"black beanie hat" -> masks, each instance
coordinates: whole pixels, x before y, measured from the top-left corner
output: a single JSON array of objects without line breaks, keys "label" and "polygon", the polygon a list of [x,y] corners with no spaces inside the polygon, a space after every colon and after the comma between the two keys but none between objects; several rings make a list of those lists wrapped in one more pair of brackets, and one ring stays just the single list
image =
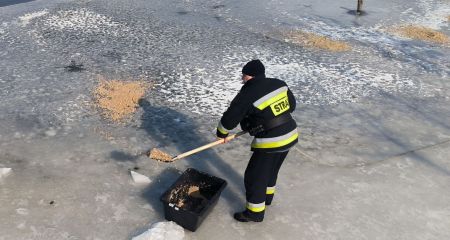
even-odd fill
[{"label": "black beanie hat", "polygon": [[242,73],[251,76],[257,76],[263,74],[265,74],[265,68],[263,64],[262,64],[260,60],[252,60],[245,65],[242,70]]}]

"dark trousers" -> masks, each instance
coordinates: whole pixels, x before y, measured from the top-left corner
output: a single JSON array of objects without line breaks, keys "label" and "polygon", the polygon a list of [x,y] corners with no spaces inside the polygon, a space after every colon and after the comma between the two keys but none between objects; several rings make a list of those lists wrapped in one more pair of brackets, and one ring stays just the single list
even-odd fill
[{"label": "dark trousers", "polygon": [[[278,173],[281,166],[289,151],[281,152],[272,152],[274,153],[259,152],[255,151],[251,157],[247,167],[245,171],[244,180],[245,187],[246,191],[246,199],[248,203],[259,204],[267,201],[268,205],[272,200],[274,194],[266,194],[267,188],[270,187],[274,187],[276,184]],[[264,211],[260,211],[262,212],[255,213],[256,217],[264,217]]]}]

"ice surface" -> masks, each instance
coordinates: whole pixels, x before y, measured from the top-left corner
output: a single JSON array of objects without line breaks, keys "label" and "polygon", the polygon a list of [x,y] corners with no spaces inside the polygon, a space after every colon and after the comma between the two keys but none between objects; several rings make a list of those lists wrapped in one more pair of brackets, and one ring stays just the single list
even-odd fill
[{"label": "ice surface", "polygon": [[151,225],[150,229],[138,236],[132,238],[132,240],[180,240],[184,239],[184,229],[173,222],[158,222]]},{"label": "ice surface", "polygon": [[[0,181],[0,239],[130,239],[145,231],[148,223],[165,221],[160,197],[187,167],[191,167],[225,179],[228,183],[217,204],[196,232],[185,231],[185,239],[346,239],[350,240],[371,239],[450,239],[450,183],[450,123],[450,73],[450,47],[401,37],[389,33],[390,27],[410,24],[427,26],[449,35],[449,2],[440,0],[392,0],[364,1],[365,16],[349,14],[356,6],[356,1],[316,0],[181,1],[57,0],[39,0],[0,7],[0,166],[14,169],[13,173]],[[289,154],[280,171],[275,198],[262,224],[240,224],[231,215],[245,207],[244,172],[250,156],[249,145],[251,137],[247,136],[169,164],[150,160],[146,155],[149,149],[158,148],[176,155],[215,140],[214,130],[221,115],[241,87],[241,67],[252,58],[260,58],[266,66],[267,75],[286,80],[299,102],[294,115],[301,133],[299,143]],[[124,81],[146,81],[152,86],[131,117],[122,123],[115,123],[103,118],[94,103],[92,91],[98,83],[99,76]],[[285,41],[283,31],[302,30],[346,42],[352,47],[352,51],[336,53],[302,47]],[[130,177],[130,168],[152,180],[138,187]],[[73,61],[84,66],[85,71],[70,72],[65,69]]]}]

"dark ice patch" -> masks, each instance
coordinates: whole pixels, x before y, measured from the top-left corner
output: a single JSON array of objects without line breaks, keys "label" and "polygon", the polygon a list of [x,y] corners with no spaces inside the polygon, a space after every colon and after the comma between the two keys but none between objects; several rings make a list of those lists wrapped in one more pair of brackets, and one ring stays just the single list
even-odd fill
[{"label": "dark ice patch", "polygon": [[110,157],[115,160],[121,162],[128,162],[128,161],[132,162],[136,161],[139,157],[139,155],[132,155],[128,153],[120,151],[117,151],[115,150],[110,153]]},{"label": "dark ice patch", "polygon": [[23,113],[18,113],[15,117],[15,130],[24,133],[28,133],[32,132],[39,133],[51,128],[58,129],[61,125],[60,121],[57,120],[55,116],[51,115]]},{"label": "dark ice patch", "polygon": [[226,6],[222,4],[218,4],[220,5],[215,5],[211,7],[214,9],[218,9],[223,8]]},{"label": "dark ice patch", "polygon": [[2,7],[18,4],[30,2],[35,0],[1,0],[0,3],[0,7]]},{"label": "dark ice patch", "polygon": [[369,14],[365,11],[349,10],[348,9],[347,14],[357,16],[364,16]]},{"label": "dark ice patch", "polygon": [[7,166],[13,169],[23,169],[27,164],[28,166],[28,161],[24,158],[13,154],[7,153],[1,153],[0,156],[0,163],[1,163],[5,166]]},{"label": "dark ice patch", "polygon": [[83,64],[77,64],[73,59],[70,64],[64,67],[65,70],[69,72],[80,72],[85,70],[85,67],[84,69]]},{"label": "dark ice patch", "polygon": [[111,60],[112,61],[117,62],[121,62],[122,58],[122,54],[114,50],[109,50],[101,54],[101,56],[105,57]]},{"label": "dark ice patch", "polygon": [[17,116],[16,114],[15,122],[18,130],[26,132],[34,130],[44,129],[46,126],[45,122],[42,118],[37,115],[19,114]]},{"label": "dark ice patch", "polygon": [[190,12],[186,11],[177,11],[176,13],[180,15],[186,15]]}]

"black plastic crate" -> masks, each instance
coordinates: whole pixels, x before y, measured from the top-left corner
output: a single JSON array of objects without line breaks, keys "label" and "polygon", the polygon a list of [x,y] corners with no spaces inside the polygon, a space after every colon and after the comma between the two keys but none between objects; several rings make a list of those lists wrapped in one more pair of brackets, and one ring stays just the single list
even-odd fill
[{"label": "black plastic crate", "polygon": [[[173,221],[186,229],[194,232],[200,225],[216,204],[222,191],[226,187],[227,183],[225,180],[196,170],[192,168],[188,168],[165,193],[161,196],[160,200],[163,202],[165,216],[166,220]],[[192,192],[192,190],[198,190],[199,191]]]}]

